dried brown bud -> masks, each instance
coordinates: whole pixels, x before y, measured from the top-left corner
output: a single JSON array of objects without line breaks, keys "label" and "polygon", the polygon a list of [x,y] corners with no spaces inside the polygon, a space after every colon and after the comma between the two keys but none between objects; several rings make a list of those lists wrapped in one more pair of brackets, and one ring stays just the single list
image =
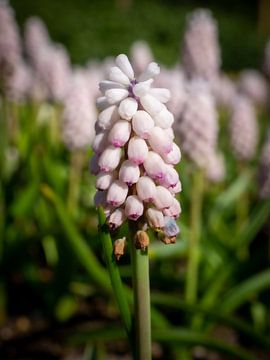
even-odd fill
[{"label": "dried brown bud", "polygon": [[124,255],[125,250],[126,238],[124,237],[119,239],[118,239],[114,241],[114,255],[117,260],[118,261],[122,255]]},{"label": "dried brown bud", "polygon": [[141,249],[141,250],[145,251],[146,249],[149,245],[149,238],[146,232],[140,230],[139,232],[138,230],[135,236],[135,246],[137,249]]},{"label": "dried brown bud", "polygon": [[164,244],[168,245],[169,244],[174,244],[176,241],[176,237],[174,237],[176,236],[172,237],[165,236],[161,238],[161,240]]}]

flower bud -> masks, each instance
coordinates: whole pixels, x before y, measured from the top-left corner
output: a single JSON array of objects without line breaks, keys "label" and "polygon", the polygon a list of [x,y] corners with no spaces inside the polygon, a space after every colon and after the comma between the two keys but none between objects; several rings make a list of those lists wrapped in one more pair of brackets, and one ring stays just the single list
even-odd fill
[{"label": "flower bud", "polygon": [[173,187],[169,187],[168,189],[173,195],[178,193],[182,191],[182,185],[180,181],[178,181],[176,185]]},{"label": "flower bud", "polygon": [[156,186],[154,182],[150,177],[146,176],[141,176],[143,177],[140,177],[136,185],[136,187],[137,193],[140,199],[141,200],[145,202],[153,202],[156,194]]},{"label": "flower bud", "polygon": [[152,88],[149,93],[153,96],[158,100],[163,103],[167,103],[170,99],[171,98],[171,94],[169,90],[165,88]]},{"label": "flower bud", "polygon": [[174,143],[173,142],[172,149],[169,153],[165,154],[162,154],[162,156],[166,163],[174,165],[179,163],[181,156],[180,148]]},{"label": "flower bud", "polygon": [[130,136],[131,130],[131,125],[128,121],[124,120],[120,120],[116,122],[115,122],[108,135],[108,140],[113,146],[118,147],[122,147],[128,140]]},{"label": "flower bud", "polygon": [[126,242],[126,238],[124,237],[119,239],[118,239],[114,241],[113,249],[114,255],[117,261],[119,261],[120,257],[124,254]]},{"label": "flower bud", "polygon": [[96,106],[99,111],[102,111],[109,107],[110,105],[106,97],[105,96],[101,96],[97,98],[96,102]]},{"label": "flower bud", "polygon": [[127,196],[128,191],[128,187],[126,184],[119,180],[115,180],[111,185],[108,190],[107,197],[107,203],[110,205],[117,207],[123,204],[124,203]]},{"label": "flower bud", "polygon": [[121,89],[122,89],[126,88],[122,85],[116,82],[112,81],[104,80],[106,81],[101,81],[99,84],[99,88],[102,94],[104,95],[107,90],[120,88]]},{"label": "flower bud", "polygon": [[117,148],[111,145],[104,150],[100,156],[98,163],[99,166],[101,171],[107,172],[112,171],[116,169],[120,161],[121,157],[121,148]]},{"label": "flower bud", "polygon": [[91,174],[96,175],[99,173],[100,169],[99,165],[98,164],[99,158],[97,154],[94,154],[90,161],[89,167],[90,169]]},{"label": "flower bud", "polygon": [[135,136],[131,138],[128,145],[128,159],[135,163],[135,164],[139,165],[143,163],[147,157],[148,151],[148,147],[145,141],[142,139],[136,136]]},{"label": "flower bud", "polygon": [[144,207],[142,202],[136,195],[132,195],[127,197],[125,205],[125,215],[131,220],[132,220],[136,221],[143,213]]},{"label": "flower bud", "polygon": [[163,179],[165,175],[164,170],[165,172],[165,164],[161,157],[153,151],[149,151],[147,157],[144,162],[143,165],[148,176],[149,176],[154,180],[159,180]]},{"label": "flower bud", "polygon": [[134,87],[133,90],[134,95],[138,97],[141,97],[145,95],[150,91],[150,87],[153,81],[153,79],[149,79],[149,80],[142,82],[137,83]]},{"label": "flower bud", "polygon": [[147,67],[145,71],[140,75],[139,80],[140,82],[143,81],[147,80],[156,76],[160,73],[160,69],[159,65],[155,62],[151,62]]},{"label": "flower bud", "polygon": [[98,174],[96,180],[96,187],[97,189],[102,191],[107,190],[110,186],[112,182],[116,177],[116,173],[114,172],[106,172],[104,173],[102,172]]},{"label": "flower bud", "polygon": [[104,150],[107,144],[107,132],[103,131],[100,131],[95,137],[92,144],[92,148],[96,154],[100,155]]},{"label": "flower bud", "polygon": [[114,105],[112,105],[101,112],[98,117],[98,125],[100,128],[105,130],[110,128],[112,125],[119,117],[117,109],[118,108]]},{"label": "flower bud", "polygon": [[140,98],[140,101],[143,107],[151,116],[155,116],[157,114],[162,110],[167,107],[163,104],[153,96],[149,94],[146,94]]},{"label": "flower bud", "polygon": [[117,56],[115,60],[116,64],[120,69],[130,80],[134,79],[134,72],[128,58],[125,54],[121,54]]},{"label": "flower bud", "polygon": [[181,212],[181,208],[180,204],[178,200],[174,198],[172,204],[169,208],[163,210],[163,214],[166,216],[174,218],[178,218]]},{"label": "flower bud", "polygon": [[151,117],[146,111],[140,110],[134,114],[132,121],[132,126],[135,133],[140,137],[144,139],[148,139],[150,135],[151,131],[154,127],[154,121]]},{"label": "flower bud", "polygon": [[154,116],[155,125],[163,129],[167,129],[171,127],[174,121],[174,118],[172,113],[166,109],[164,109],[162,110]]},{"label": "flower bud", "polygon": [[164,233],[169,237],[175,237],[180,231],[178,226],[173,218],[166,216],[164,218],[165,224],[164,229]]},{"label": "flower bud", "polygon": [[114,81],[123,85],[129,85],[130,83],[129,78],[121,71],[119,67],[112,67],[110,70],[109,75],[109,79],[112,81]]},{"label": "flower bud", "polygon": [[96,207],[101,206],[104,208],[106,207],[107,203],[106,201],[107,193],[106,191],[98,191],[95,193],[94,200],[94,204]]},{"label": "flower bud", "polygon": [[146,212],[146,215],[149,225],[154,228],[163,228],[165,224],[164,222],[164,218],[163,213],[159,210],[155,208],[148,208]]},{"label": "flower bud", "polygon": [[138,166],[133,162],[129,160],[125,160],[121,165],[119,172],[119,179],[125,183],[129,186],[131,186],[137,182],[140,176],[140,170]]},{"label": "flower bud", "polygon": [[174,197],[173,199],[173,197],[169,190],[162,186],[157,186],[156,189],[156,196],[154,200],[154,203],[158,210],[159,209],[164,209],[168,208],[172,205]]},{"label": "flower bud", "polygon": [[124,211],[124,209],[120,208],[116,208],[111,214],[108,221],[109,226],[110,230],[114,230],[120,226],[121,226],[124,221],[125,221],[126,217]]},{"label": "flower bud", "polygon": [[151,133],[148,140],[150,145],[154,151],[160,154],[166,154],[172,151],[173,145],[172,141],[169,137],[164,130],[159,127],[155,126],[151,131]]},{"label": "flower bud", "polygon": [[135,236],[135,246],[137,249],[141,249],[143,251],[147,250],[146,249],[149,245],[149,239],[148,234],[144,231],[138,230]]},{"label": "flower bud", "polygon": [[128,90],[124,89],[110,89],[105,92],[105,95],[107,99],[110,104],[115,104],[125,99],[128,95]]},{"label": "flower bud", "polygon": [[131,119],[134,115],[136,112],[138,107],[138,103],[137,102],[134,98],[129,97],[125,99],[120,103],[118,111],[121,118],[127,120],[131,120]]},{"label": "flower bud", "polygon": [[160,184],[165,187],[168,188],[173,188],[178,184],[179,180],[179,176],[177,172],[173,167],[169,165],[165,165],[165,172],[164,170],[165,175],[163,179],[160,180]]}]

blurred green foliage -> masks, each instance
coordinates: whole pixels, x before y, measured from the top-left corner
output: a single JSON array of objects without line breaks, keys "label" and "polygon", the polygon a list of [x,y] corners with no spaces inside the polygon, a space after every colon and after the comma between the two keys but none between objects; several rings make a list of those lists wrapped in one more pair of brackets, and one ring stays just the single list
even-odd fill
[{"label": "blurred green foliage", "polygon": [[258,33],[257,18],[257,1],[249,1],[166,1],[143,0],[137,1],[79,0],[75,1],[69,0],[41,0],[37,1],[31,0],[10,0],[15,10],[18,21],[22,25],[29,16],[36,15],[41,17],[45,22],[53,39],[64,44],[69,49],[73,63],[84,63],[93,58],[102,59],[107,56],[114,56],[123,52],[128,53],[130,46],[135,40],[142,39],[148,41],[157,60],[164,64],[171,65],[178,61],[181,41],[185,24],[186,15],[198,7],[210,7],[219,25],[219,36],[222,50],[223,66],[225,70],[233,71],[250,67],[260,68],[266,38]]}]

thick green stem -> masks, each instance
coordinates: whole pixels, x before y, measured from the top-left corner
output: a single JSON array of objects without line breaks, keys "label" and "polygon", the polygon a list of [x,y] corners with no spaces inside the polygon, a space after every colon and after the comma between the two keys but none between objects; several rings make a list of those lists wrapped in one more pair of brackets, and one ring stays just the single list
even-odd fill
[{"label": "thick green stem", "polygon": [[131,252],[131,260],[133,283],[134,304],[135,322],[134,328],[136,335],[136,360],[151,360],[151,322],[150,299],[150,290],[149,267],[149,263],[148,250],[143,251],[135,248],[134,241],[134,236],[131,236],[130,246]]},{"label": "thick green stem", "polygon": [[187,303],[192,304],[196,303],[197,297],[198,272],[200,253],[201,222],[202,204],[203,198],[204,180],[204,176],[203,171],[199,171],[193,173],[193,182],[191,204],[191,221],[190,228],[191,226],[189,249],[189,253],[187,273],[186,284],[186,299]]}]

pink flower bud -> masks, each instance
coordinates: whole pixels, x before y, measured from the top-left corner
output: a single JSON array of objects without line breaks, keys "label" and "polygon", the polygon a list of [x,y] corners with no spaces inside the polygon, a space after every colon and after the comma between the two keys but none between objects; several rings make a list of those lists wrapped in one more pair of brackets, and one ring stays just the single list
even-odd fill
[{"label": "pink flower bud", "polygon": [[129,160],[125,160],[121,165],[119,172],[119,179],[125,183],[129,186],[130,186],[137,182],[140,176],[140,170],[138,165],[134,164],[135,163]]},{"label": "pink flower bud", "polygon": [[138,103],[137,102],[134,98],[129,97],[125,99],[120,103],[118,111],[121,118],[127,120],[131,120],[131,119],[134,115],[136,112],[138,107]]},{"label": "pink flower bud", "polygon": [[150,89],[150,94],[156,98],[158,100],[163,103],[167,103],[170,99],[171,98],[171,94],[169,90],[165,88],[154,88]]},{"label": "pink flower bud", "polygon": [[108,189],[113,181],[116,177],[116,173],[114,172],[107,172],[103,173],[99,173],[97,176],[96,181],[96,188],[99,190],[103,191]]},{"label": "pink flower bud", "polygon": [[153,202],[156,195],[156,186],[154,182],[150,177],[146,176],[141,176],[143,177],[140,177],[136,185],[136,187],[137,193],[140,199],[141,200],[145,202]]},{"label": "pink flower bud", "polygon": [[102,94],[105,94],[106,91],[112,89],[118,89],[116,88],[124,89],[125,87],[117,82],[105,80],[106,81],[101,81],[99,84],[99,88]]},{"label": "pink flower bud", "polygon": [[106,200],[107,194],[107,192],[105,191],[98,191],[95,193],[94,200],[94,204],[96,207],[101,206],[105,208],[107,204]]},{"label": "pink flower bud", "polygon": [[127,87],[130,83],[130,81],[128,77],[121,71],[119,67],[112,67],[110,70],[109,75],[109,79],[112,81],[114,81],[123,85],[127,85]]},{"label": "pink flower bud", "polygon": [[112,171],[116,169],[120,161],[122,153],[121,150],[121,148],[117,148],[111,145],[110,145],[103,151],[99,159],[98,164],[100,168],[101,171],[107,172]]},{"label": "pink flower bud", "polygon": [[174,198],[173,201],[172,205],[168,208],[163,210],[163,213],[165,216],[174,217],[175,219],[178,218],[181,212],[181,208],[180,204],[178,200]]},{"label": "pink flower bud", "polygon": [[156,196],[154,200],[154,203],[158,210],[159,209],[164,209],[168,208],[172,205],[174,197],[173,199],[173,197],[169,190],[162,186],[157,186],[156,189]]},{"label": "pink flower bud", "polygon": [[173,187],[169,187],[168,189],[173,195],[178,193],[182,191],[182,185],[180,181],[178,181],[176,185]]},{"label": "pink flower bud", "polygon": [[160,184],[165,187],[168,188],[173,188],[178,184],[179,180],[179,176],[177,172],[173,167],[169,165],[165,165],[165,174],[164,178],[160,180]]},{"label": "pink flower bud", "polygon": [[92,144],[92,148],[96,154],[101,154],[102,152],[105,148],[107,144],[107,132],[101,131],[95,137]]},{"label": "pink flower bud", "polygon": [[135,133],[140,137],[144,139],[148,139],[152,129],[154,128],[154,122],[150,115],[145,111],[141,110],[138,110],[134,115],[132,121],[132,126]]},{"label": "pink flower bud", "polygon": [[98,117],[98,126],[104,130],[109,129],[116,120],[119,119],[119,115],[117,109],[118,108],[114,105],[112,105],[101,112]]},{"label": "pink flower bud", "polygon": [[174,117],[172,113],[166,109],[164,109],[162,110],[154,116],[155,125],[163,129],[166,129],[171,127],[174,121]]},{"label": "pink flower bud", "polygon": [[164,227],[164,218],[163,213],[159,210],[155,208],[149,208],[146,212],[146,216],[150,227],[156,228],[160,228]]},{"label": "pink flower bud", "polygon": [[151,116],[155,116],[157,114],[162,110],[167,107],[163,104],[153,96],[149,94],[146,94],[140,98],[140,101],[143,107]]},{"label": "pink flower bud", "polygon": [[162,158],[158,154],[153,151],[149,151],[146,159],[143,164],[144,167],[147,174],[154,180],[160,180],[164,178],[165,174],[165,164]]},{"label": "pink flower bud", "polygon": [[128,95],[128,90],[124,89],[110,89],[105,92],[105,95],[107,99],[110,104],[115,104],[125,99]]},{"label": "pink flower bud", "polygon": [[131,125],[128,121],[124,120],[120,120],[116,122],[115,122],[108,135],[108,140],[113,146],[118,147],[122,147],[128,140],[130,136],[131,130]]},{"label": "pink flower bud", "polygon": [[174,138],[175,138],[173,129],[171,127],[169,128],[164,129],[164,130],[172,141]]},{"label": "pink flower bud", "polygon": [[166,154],[172,151],[173,146],[173,142],[172,141],[164,130],[159,127],[155,126],[151,131],[151,133],[148,140],[151,147],[154,151],[160,154]]},{"label": "pink flower bud", "polygon": [[129,160],[130,160],[136,164],[139,165],[143,163],[147,157],[148,152],[148,148],[146,142],[142,139],[136,136],[134,136],[129,140],[128,149],[128,156]]},{"label": "pink flower bud", "polygon": [[126,218],[125,214],[124,209],[120,208],[116,208],[111,214],[108,221],[110,229],[113,230],[114,230],[120,226],[121,226],[123,222],[124,222]]},{"label": "pink flower bud", "polygon": [[147,80],[156,76],[160,73],[160,69],[159,65],[155,62],[151,62],[147,67],[145,71],[140,75],[139,80],[140,82],[143,81]]},{"label": "pink flower bud", "polygon": [[128,191],[128,187],[126,184],[119,180],[115,180],[111,185],[108,190],[107,197],[107,203],[110,205],[117,207],[123,204],[124,203],[127,196]]},{"label": "pink flower bud", "polygon": [[97,154],[94,154],[90,161],[89,167],[90,171],[91,174],[96,175],[99,173],[100,169],[99,165],[98,164],[99,158]]},{"label": "pink flower bud", "polygon": [[132,195],[127,197],[125,205],[125,215],[131,220],[132,220],[136,221],[143,213],[144,207],[142,202],[136,195]]},{"label": "pink flower bud", "polygon": [[181,158],[181,154],[180,149],[175,143],[173,143],[173,147],[171,151],[170,152],[166,154],[162,154],[162,156],[166,163],[175,165],[179,163]]},{"label": "pink flower bud", "polygon": [[125,54],[121,54],[117,56],[115,60],[116,64],[121,70],[130,80],[134,79],[134,73],[131,65],[128,58]]}]

